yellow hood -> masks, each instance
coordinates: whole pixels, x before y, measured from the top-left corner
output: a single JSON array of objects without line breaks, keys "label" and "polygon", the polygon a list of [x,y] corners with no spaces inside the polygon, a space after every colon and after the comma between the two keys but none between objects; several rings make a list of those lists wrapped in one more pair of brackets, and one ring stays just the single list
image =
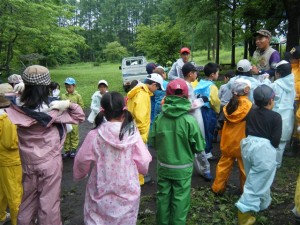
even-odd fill
[{"label": "yellow hood", "polygon": [[223,111],[225,116],[227,120],[233,123],[238,123],[242,121],[246,116],[250,110],[252,106],[252,104],[249,100],[247,96],[239,96],[239,105],[237,109],[230,115],[227,114],[226,110],[227,104],[223,109]]}]

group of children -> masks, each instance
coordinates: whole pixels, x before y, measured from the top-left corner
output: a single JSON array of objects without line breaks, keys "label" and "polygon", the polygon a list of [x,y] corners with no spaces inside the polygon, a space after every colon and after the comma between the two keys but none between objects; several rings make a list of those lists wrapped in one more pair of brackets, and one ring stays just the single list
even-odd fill
[{"label": "group of children", "polygon": [[[136,224],[143,176],[147,174],[152,157],[147,148],[147,142],[157,151],[157,207],[156,220],[157,224],[185,224],[190,205],[191,182],[194,165],[199,165],[199,173],[208,181],[212,180],[208,158],[213,160],[212,147],[214,132],[218,127],[221,137],[220,148],[222,154],[217,166],[215,179],[211,190],[218,195],[224,193],[234,161],[237,160],[240,172],[240,187],[242,195],[236,204],[239,224],[254,224],[256,219],[251,213],[265,209],[271,204],[270,189],[277,169],[281,165],[283,151],[292,134],[292,129],[294,122],[294,98],[296,110],[296,132],[300,132],[299,92],[295,93],[294,88],[300,68],[298,47],[290,52],[291,62],[282,60],[276,67],[275,82],[271,82],[266,73],[260,81],[251,76],[251,63],[247,60],[239,60],[236,73],[229,72],[225,77],[225,84],[219,90],[214,83],[218,78],[220,68],[214,63],[209,63],[204,66],[205,77],[192,87],[197,78],[197,69],[194,64],[187,62],[183,64],[181,70],[183,78],[178,78],[166,83],[165,70],[156,66],[142,83],[138,84],[129,91],[126,98],[114,91],[108,93],[108,83],[104,80],[98,81],[98,90],[92,95],[91,112],[87,120],[96,126],[89,132],[77,153],[78,139],[78,124],[84,120],[83,103],[81,96],[75,91],[76,81],[72,78],[66,78],[65,83],[67,93],[61,95],[59,100],[49,101],[49,86],[51,82],[49,70],[42,66],[36,65],[26,68],[21,77],[23,84],[17,86],[18,100],[13,103],[0,95],[0,146],[0,173],[2,201],[0,205],[0,222],[8,220],[10,216],[13,224],[31,224],[37,219],[37,224],[62,224],[60,213],[60,192],[62,173],[62,157],[74,157],[74,179],[80,180],[89,176],[84,207],[84,224]],[[298,221],[300,217],[300,173],[296,191],[294,212]],[[151,129],[151,96],[154,96],[155,114]],[[67,133],[67,124],[72,124],[72,130]],[[6,213],[7,205],[10,209],[10,214]],[[297,62],[293,61],[298,54]],[[23,177],[21,185],[21,172]],[[63,147],[65,152],[61,154]],[[7,136],[9,130],[11,135]]]}]

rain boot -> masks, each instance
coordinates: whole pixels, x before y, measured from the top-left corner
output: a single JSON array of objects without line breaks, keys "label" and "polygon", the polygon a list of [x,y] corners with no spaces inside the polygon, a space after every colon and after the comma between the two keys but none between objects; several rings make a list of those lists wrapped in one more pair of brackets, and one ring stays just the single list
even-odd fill
[{"label": "rain boot", "polygon": [[248,212],[242,213],[242,212],[238,210],[238,221],[239,225],[253,225],[255,222],[256,220],[257,219],[253,216]]}]

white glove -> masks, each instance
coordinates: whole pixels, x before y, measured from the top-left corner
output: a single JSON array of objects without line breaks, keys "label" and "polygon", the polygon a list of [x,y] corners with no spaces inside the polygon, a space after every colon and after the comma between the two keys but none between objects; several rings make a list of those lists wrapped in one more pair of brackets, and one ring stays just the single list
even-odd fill
[{"label": "white glove", "polygon": [[50,108],[50,110],[55,109],[59,110],[61,112],[65,111],[68,107],[69,109],[70,104],[70,100],[56,100],[54,101],[53,101],[49,104]]},{"label": "white glove", "polygon": [[297,128],[297,132],[300,133],[300,124]]},{"label": "white glove", "polygon": [[24,83],[22,82],[19,83],[14,86],[14,87],[13,91],[16,92],[23,92],[25,87]]}]

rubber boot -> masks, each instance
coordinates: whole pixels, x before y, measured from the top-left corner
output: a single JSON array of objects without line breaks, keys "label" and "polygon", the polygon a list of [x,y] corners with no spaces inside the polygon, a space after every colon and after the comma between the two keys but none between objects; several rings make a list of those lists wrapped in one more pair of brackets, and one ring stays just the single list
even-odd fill
[{"label": "rubber boot", "polygon": [[238,210],[238,221],[239,225],[253,225],[255,222],[256,220],[257,219],[253,216],[248,212],[242,213],[242,212]]}]

